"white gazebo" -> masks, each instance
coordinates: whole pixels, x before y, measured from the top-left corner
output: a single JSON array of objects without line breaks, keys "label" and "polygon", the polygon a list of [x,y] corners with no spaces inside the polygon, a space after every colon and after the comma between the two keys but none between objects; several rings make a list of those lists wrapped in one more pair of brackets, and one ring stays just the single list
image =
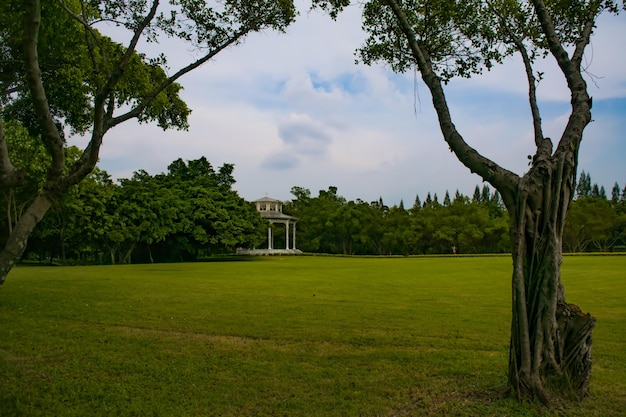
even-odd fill
[{"label": "white gazebo", "polygon": [[[292,216],[287,215],[282,212],[283,202],[269,197],[266,197],[253,201],[259,214],[268,220],[270,224],[267,234],[267,249],[238,250],[238,254],[250,254],[254,255],[273,254],[297,254],[302,252],[296,248],[296,226],[297,218]],[[285,248],[276,248],[274,242],[274,229],[276,224],[283,225],[285,230]]]}]

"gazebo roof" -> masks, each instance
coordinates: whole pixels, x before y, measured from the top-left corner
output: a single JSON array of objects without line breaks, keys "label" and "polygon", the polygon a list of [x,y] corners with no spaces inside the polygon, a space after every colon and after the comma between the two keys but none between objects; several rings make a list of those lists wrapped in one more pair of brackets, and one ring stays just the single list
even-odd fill
[{"label": "gazebo roof", "polygon": [[297,218],[292,216],[287,215],[281,212],[277,212],[261,211],[258,213],[263,217],[273,220],[297,220]]},{"label": "gazebo roof", "polygon": [[[266,196],[264,197],[253,201],[257,206],[257,210],[262,217],[272,220],[282,222],[296,221],[298,218],[282,213],[283,201],[275,199]],[[278,208],[269,210],[267,208],[259,209],[259,206],[265,206],[266,204],[270,205],[274,205]]]},{"label": "gazebo roof", "polygon": [[265,197],[252,201],[253,203],[262,202],[268,202],[278,203],[282,204],[282,201],[265,196]]}]

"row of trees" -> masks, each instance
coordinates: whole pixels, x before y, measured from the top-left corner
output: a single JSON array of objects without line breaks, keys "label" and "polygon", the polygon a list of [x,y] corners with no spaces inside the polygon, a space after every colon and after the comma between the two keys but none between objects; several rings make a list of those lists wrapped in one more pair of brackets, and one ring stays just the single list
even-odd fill
[{"label": "row of trees", "polygon": [[478,190],[478,196],[472,199],[457,192],[452,200],[447,192],[443,202],[429,193],[423,203],[417,197],[412,207],[406,210],[402,201],[398,206],[387,207],[381,199],[368,203],[361,200],[349,201],[337,194],[337,189],[333,187],[320,191],[318,197],[312,197],[308,189],[293,187],[292,192],[296,198],[285,206],[285,211],[298,217],[298,247],[304,251],[332,253],[382,255],[396,254],[401,255],[437,253],[485,253],[510,251],[510,243],[508,235],[508,216],[500,201],[499,193],[493,193],[486,185],[482,191]]},{"label": "row of trees", "polygon": [[621,190],[617,181],[612,187],[610,196],[608,196],[603,186],[599,187],[596,183],[592,184],[589,173],[583,171],[577,184],[576,193],[576,199],[572,202],[568,213],[563,236],[563,243],[564,249],[570,252],[595,251],[601,251],[605,252],[626,249],[626,185]]},{"label": "row of trees", "polygon": [[[235,247],[256,247],[264,242],[267,223],[234,190],[233,164],[226,164],[215,170],[206,157],[190,161],[176,160],[168,168],[168,172],[153,176],[142,170],[115,185],[105,171],[98,169],[61,199],[38,226],[29,242],[27,253],[32,259],[98,263],[154,262],[192,260],[214,253],[233,252]],[[367,255],[397,255],[467,253],[501,253],[510,251],[509,216],[498,194],[485,185],[481,189],[477,185],[471,198],[457,191],[452,198],[447,190],[441,202],[437,194],[428,193],[423,203],[418,195],[408,210],[403,203],[389,207],[381,199],[368,203],[361,200],[348,201],[332,186],[313,197],[308,189],[294,186],[291,191],[295,198],[285,204],[285,212],[298,217],[298,247],[307,252]],[[577,184],[576,197],[571,206],[563,237],[564,250],[575,252],[594,250],[605,251],[622,248],[626,242],[626,190],[615,184],[608,200],[604,187],[592,184],[590,175],[583,171]],[[0,215],[7,221],[0,223],[1,237],[6,239],[32,195],[45,179],[45,150],[19,125],[8,123],[7,129],[15,154],[13,158],[28,163],[31,174],[24,187],[0,194]],[[68,148],[68,169],[79,154],[78,149]],[[282,234],[276,233],[276,239],[283,239]]]},{"label": "row of trees", "polygon": [[[457,191],[452,198],[447,190],[442,202],[436,194],[428,193],[423,203],[417,195],[413,206],[407,209],[403,202],[388,208],[381,199],[368,203],[361,200],[348,201],[337,193],[337,187],[320,190],[317,197],[312,197],[309,189],[294,186],[291,191],[295,198],[284,206],[286,212],[299,218],[298,223],[298,248],[308,252],[372,255],[399,255],[457,253],[497,253],[510,252],[509,215],[501,200],[500,195],[485,185],[481,188],[477,185],[471,198]],[[563,240],[564,249],[569,252],[594,251],[607,251],[623,249],[626,239],[626,186],[622,191],[616,182],[608,200],[603,188],[591,183],[589,174],[583,172],[577,188],[577,197],[572,203],[565,228]]]},{"label": "row of trees", "polygon": [[[179,158],[169,166],[167,172],[153,176],[142,170],[134,173],[133,177],[114,183],[105,171],[97,169],[51,208],[49,214],[37,225],[26,250],[26,256],[36,259],[97,263],[157,262],[191,260],[217,252],[232,252],[236,246],[254,246],[260,244],[265,237],[266,223],[251,206],[232,189],[234,182],[233,165],[225,164],[216,171],[205,157],[186,162]],[[7,238],[20,212],[28,203],[30,193],[1,193],[4,203],[0,208],[6,220],[0,228],[3,239]],[[78,154],[78,149],[67,152]]]}]

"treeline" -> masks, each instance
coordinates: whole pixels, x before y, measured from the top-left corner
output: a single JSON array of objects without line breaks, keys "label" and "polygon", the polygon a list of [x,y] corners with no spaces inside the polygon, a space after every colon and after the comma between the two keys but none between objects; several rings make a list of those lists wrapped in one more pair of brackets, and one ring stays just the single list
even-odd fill
[{"label": "treeline", "polygon": [[[153,176],[144,171],[138,171],[130,178],[114,183],[106,172],[98,169],[78,185],[50,210],[29,239],[24,258],[39,261],[48,260],[63,263],[73,262],[88,263],[111,263],[191,261],[215,253],[233,253],[236,247],[258,245],[265,239],[267,223],[258,214],[254,208],[234,191],[233,165],[227,164],[215,170],[205,157],[186,162],[179,158],[169,166],[167,172]],[[3,193],[4,204],[0,208],[6,220],[0,230],[4,240],[31,194]]]},{"label": "treeline", "polygon": [[312,197],[309,190],[301,187],[294,187],[291,191],[296,198],[285,205],[284,211],[298,218],[298,248],[306,252],[313,252],[358,255],[400,255],[456,253],[491,253],[508,252],[510,248],[508,215],[497,192],[492,193],[487,185],[481,189],[477,187],[471,199],[457,191],[453,198],[447,191],[442,201],[437,195],[428,194],[422,203],[418,195],[412,206],[406,209],[403,202],[388,208],[381,199],[368,203],[361,200],[348,201],[337,193],[337,187],[331,187],[320,191],[318,197]]},{"label": "treeline", "polygon": [[[24,258],[39,261],[97,263],[164,262],[189,261],[215,254],[234,253],[236,248],[264,247],[268,224],[234,189],[233,165],[227,163],[215,170],[206,157],[190,161],[176,160],[168,167],[167,172],[152,176],[141,169],[131,177],[114,183],[105,171],[97,169],[53,206],[29,239]],[[387,255],[497,253],[510,251],[508,214],[498,194],[486,186],[476,187],[471,197],[456,192],[452,197],[447,191],[442,199],[428,193],[422,203],[418,195],[410,207],[406,208],[403,203],[389,207],[381,199],[372,202],[348,201],[337,193],[337,187],[330,187],[313,197],[307,188],[292,187],[293,200],[285,203],[284,212],[298,217],[297,247],[306,252],[364,255]],[[623,250],[626,242],[626,186],[622,190],[616,182],[608,196],[604,188],[592,183],[589,174],[583,172],[577,185],[575,198],[568,214],[563,242],[564,250],[573,252]],[[25,130],[7,123],[13,145],[13,158],[28,173],[22,186],[0,194],[0,235],[2,245],[24,210],[45,180],[46,153],[43,146],[33,141]],[[67,170],[80,155],[78,149],[70,147],[67,151]],[[276,240],[284,239],[283,233],[274,233]]]},{"label": "treeline", "polygon": [[626,250],[626,185],[621,190],[617,181],[612,188],[609,197],[603,186],[598,187],[596,183],[592,184],[589,173],[583,171],[577,184],[575,199],[572,203],[567,215],[563,239],[563,247],[565,251],[572,252],[598,251],[605,252]]},{"label": "treeline", "polygon": [[[332,187],[320,191],[317,197],[312,197],[310,190],[295,186],[291,191],[295,198],[285,205],[285,212],[298,218],[298,248],[306,252],[363,255],[388,255],[500,253],[510,251],[509,223],[508,214],[497,192],[493,192],[486,185],[481,188],[477,185],[471,198],[457,191],[452,198],[447,190],[442,201],[435,195],[428,193],[423,203],[418,195],[411,207],[405,209],[404,202],[388,208],[381,199],[368,203],[361,200],[348,201],[337,193],[337,187]],[[589,174],[582,172],[576,190],[576,196],[569,211],[564,232],[563,247],[566,252],[623,250],[626,243],[626,185],[622,190],[616,182],[609,198],[604,188],[592,183]]]}]

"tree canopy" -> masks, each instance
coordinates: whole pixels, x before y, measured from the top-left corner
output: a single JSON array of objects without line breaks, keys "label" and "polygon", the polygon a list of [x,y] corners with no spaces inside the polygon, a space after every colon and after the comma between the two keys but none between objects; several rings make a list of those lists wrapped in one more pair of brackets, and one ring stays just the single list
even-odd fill
[{"label": "tree canopy", "polygon": [[[48,156],[44,179],[11,229],[0,255],[0,286],[27,246],[28,237],[50,208],[95,168],[105,134],[114,127],[132,118],[144,123],[155,123],[162,128],[187,129],[190,110],[180,96],[182,86],[178,83],[181,77],[201,66],[229,47],[239,44],[248,34],[267,29],[282,31],[295,19],[295,8],[291,0],[264,0],[209,2],[202,0],[172,0],[167,2],[138,0],[119,1],[115,0],[58,0],[43,2],[39,0],[6,0],[0,6],[0,60],[2,67],[0,74],[0,190],[12,190],[24,185],[31,172],[12,159],[10,149],[4,125],[10,122],[18,123],[42,144]],[[156,43],[167,38],[175,38],[196,49],[198,55],[189,62],[169,62],[166,55],[149,56],[137,49],[143,43]],[[78,133],[88,136],[88,143],[67,169],[65,135]],[[102,33],[101,28],[115,27],[115,39]]]},{"label": "tree canopy", "polygon": [[[174,160],[165,172],[154,176],[143,170],[114,183],[106,172],[98,168],[52,207],[48,215],[35,229],[25,254],[28,261],[68,263],[131,263],[191,261],[213,255],[232,254],[236,248],[257,248],[264,245],[268,224],[233,189],[233,165],[225,164],[215,170],[205,157],[190,161]],[[294,186],[292,192],[294,198],[284,204],[284,212],[298,217],[298,248],[306,252],[354,255],[394,255],[507,253],[510,249],[509,216],[497,193],[486,186],[476,186],[473,199],[456,191],[448,203],[429,197],[422,205],[418,195],[413,206],[405,209],[403,202],[389,207],[380,199],[368,203],[360,199],[350,201],[340,195],[336,187],[320,190],[316,197],[306,188]],[[589,195],[576,197],[569,212],[563,239],[564,249],[569,252],[621,251],[626,243],[626,198],[611,199]],[[23,206],[18,197],[5,196],[0,208],[0,216],[11,220],[15,209]],[[0,223],[0,236],[8,235],[12,222]],[[279,233],[274,237],[280,247],[284,235]],[[591,177],[586,172],[581,177]]]},{"label": "tree canopy", "polygon": [[[111,263],[189,261],[215,254],[231,254],[238,247],[252,248],[261,244],[265,237],[266,223],[253,207],[234,191],[233,165],[225,164],[216,170],[205,157],[185,162],[179,158],[171,163],[166,173],[152,175],[142,170],[135,172],[132,177],[114,183],[105,171],[97,169],[53,206],[49,213],[34,231],[25,255],[32,260],[48,260],[52,262]],[[9,232],[2,228],[3,236]]]}]

